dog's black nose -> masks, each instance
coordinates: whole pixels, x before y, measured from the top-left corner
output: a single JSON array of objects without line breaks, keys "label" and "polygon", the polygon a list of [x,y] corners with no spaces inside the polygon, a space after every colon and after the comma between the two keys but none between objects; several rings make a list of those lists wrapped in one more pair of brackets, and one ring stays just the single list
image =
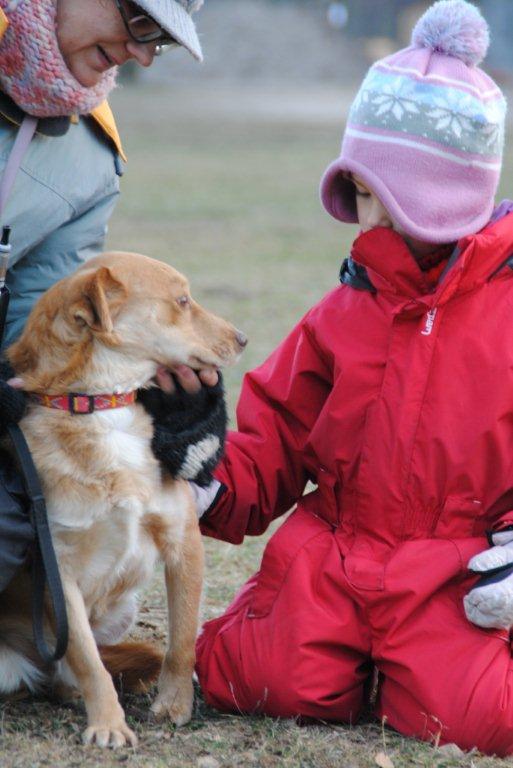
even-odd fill
[{"label": "dog's black nose", "polygon": [[236,331],[236,340],[240,347],[244,349],[248,342],[248,339],[246,335],[240,331]]}]

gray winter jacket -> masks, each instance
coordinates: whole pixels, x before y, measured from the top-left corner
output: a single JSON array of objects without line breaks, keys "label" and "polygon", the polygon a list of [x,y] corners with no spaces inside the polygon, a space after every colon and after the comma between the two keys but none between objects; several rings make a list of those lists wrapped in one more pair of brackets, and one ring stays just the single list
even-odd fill
[{"label": "gray winter jacket", "polygon": [[[24,158],[0,223],[12,227],[12,250],[7,277],[11,295],[3,348],[11,344],[20,334],[33,304],[46,289],[103,249],[109,217],[114,207],[119,190],[117,170],[119,166],[118,151],[93,118],[85,118],[76,123],[72,122],[64,135],[52,136],[36,133]],[[0,174],[2,173],[15,137],[18,127],[0,114]]]}]

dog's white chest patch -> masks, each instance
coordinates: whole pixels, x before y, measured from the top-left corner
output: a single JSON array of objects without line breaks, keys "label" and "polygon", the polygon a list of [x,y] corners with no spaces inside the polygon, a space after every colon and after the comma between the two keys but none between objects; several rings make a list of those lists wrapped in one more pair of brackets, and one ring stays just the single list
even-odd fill
[{"label": "dog's white chest patch", "polygon": [[[157,559],[157,551],[153,543],[142,531],[140,524],[140,516],[122,505],[111,511],[109,517],[96,524],[90,534],[96,538],[97,543],[87,562],[87,567],[77,574],[81,590],[91,606],[104,599],[112,590],[120,598],[121,594],[136,590],[146,583],[151,576]],[[97,606],[95,610],[101,612],[102,608]]]},{"label": "dog's white chest patch", "polygon": [[148,456],[148,439],[132,433],[130,429],[134,418],[131,409],[126,408],[104,412],[97,416],[109,427],[108,431],[102,439],[102,447],[107,453],[113,465],[126,466],[136,469],[142,468]]}]

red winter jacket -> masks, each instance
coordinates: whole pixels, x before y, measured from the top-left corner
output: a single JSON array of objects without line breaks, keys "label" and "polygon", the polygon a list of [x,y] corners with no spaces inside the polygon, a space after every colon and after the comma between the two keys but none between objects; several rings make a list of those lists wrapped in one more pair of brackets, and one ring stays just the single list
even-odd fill
[{"label": "red winter jacket", "polygon": [[[262,533],[271,521],[295,505],[339,528],[347,551],[358,541],[371,558],[406,539],[481,537],[487,528],[508,520],[508,511],[513,508],[513,272],[506,262],[513,251],[513,215],[508,215],[475,235],[460,240],[460,256],[435,288],[431,289],[403,241],[393,230],[378,228],[357,237],[351,257],[366,270],[371,286],[340,285],[314,307],[261,367],[246,376],[238,409],[238,431],[230,433],[225,457],[216,474],[225,488],[202,521],[203,533],[238,544],[246,534]],[[318,487],[303,496],[308,480]]]}]

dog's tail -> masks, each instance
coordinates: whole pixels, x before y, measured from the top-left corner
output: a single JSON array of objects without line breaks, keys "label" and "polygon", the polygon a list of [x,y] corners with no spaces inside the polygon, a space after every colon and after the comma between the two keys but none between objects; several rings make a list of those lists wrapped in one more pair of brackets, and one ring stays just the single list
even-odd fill
[{"label": "dog's tail", "polygon": [[116,645],[105,645],[99,646],[99,652],[104,666],[114,679],[115,683],[125,691],[136,693],[146,692],[151,685],[157,680],[163,660],[163,655],[161,651],[151,644],[146,642],[124,642]]}]

